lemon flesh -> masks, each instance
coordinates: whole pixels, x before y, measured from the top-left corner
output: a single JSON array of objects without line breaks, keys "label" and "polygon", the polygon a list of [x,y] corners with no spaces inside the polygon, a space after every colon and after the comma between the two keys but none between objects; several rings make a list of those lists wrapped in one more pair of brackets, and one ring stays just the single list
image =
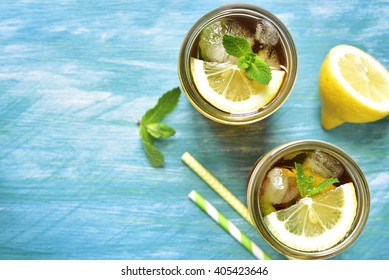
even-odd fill
[{"label": "lemon flesh", "polygon": [[319,92],[322,103],[322,124],[325,129],[331,129],[345,122],[358,123],[372,122],[383,118],[389,114],[389,74],[383,65],[370,55],[355,47],[347,45],[339,45],[330,50],[322,64],[319,76]]},{"label": "lemon flesh", "polygon": [[195,85],[202,96],[211,104],[215,107],[223,111],[230,113],[250,113],[258,110],[269,103],[277,94],[282,84],[285,75],[285,71],[279,70],[272,70],[272,79],[268,85],[263,85],[255,81],[248,78],[243,70],[232,64],[226,63],[206,62],[202,60],[191,58],[191,70]]},{"label": "lemon flesh", "polygon": [[356,214],[357,204],[355,191],[353,183],[348,183],[328,192],[315,195],[311,197],[302,198],[299,202],[292,206],[272,213],[264,217],[265,223],[272,234],[281,242],[287,246],[297,250],[311,252],[325,250],[335,245],[342,240],[346,236],[352,225]]}]

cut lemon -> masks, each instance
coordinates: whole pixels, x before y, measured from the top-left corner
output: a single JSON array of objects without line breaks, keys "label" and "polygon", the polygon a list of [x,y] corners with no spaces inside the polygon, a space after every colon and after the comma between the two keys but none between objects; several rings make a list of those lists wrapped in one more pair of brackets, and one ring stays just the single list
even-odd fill
[{"label": "cut lemon", "polygon": [[210,104],[223,111],[231,113],[248,113],[256,111],[270,102],[277,94],[282,84],[286,72],[279,70],[272,70],[272,79],[268,85],[263,85],[255,81],[248,78],[243,70],[232,64],[226,63],[206,62],[202,60],[191,58],[191,69],[195,85],[200,93]]},{"label": "cut lemon", "polygon": [[292,206],[272,213],[264,217],[264,220],[271,233],[281,242],[290,247],[298,250],[311,252],[324,250],[333,246],[339,242],[346,236],[352,225],[356,214],[357,204],[355,191],[353,183],[347,183],[331,191],[303,198],[299,202]]},{"label": "cut lemon", "polygon": [[358,123],[372,122],[383,118],[389,114],[389,74],[385,67],[374,58],[363,51],[355,47],[347,45],[339,45],[330,50],[322,64],[319,76],[319,91],[322,103],[322,126],[326,129],[331,129],[345,122]]}]

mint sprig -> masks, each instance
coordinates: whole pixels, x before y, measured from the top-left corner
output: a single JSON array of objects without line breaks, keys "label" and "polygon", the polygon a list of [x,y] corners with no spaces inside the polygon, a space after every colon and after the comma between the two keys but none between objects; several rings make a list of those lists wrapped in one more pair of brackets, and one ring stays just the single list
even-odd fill
[{"label": "mint sprig", "polygon": [[171,127],[167,125],[160,122],[166,115],[173,111],[177,104],[181,93],[181,89],[177,87],[167,92],[160,97],[156,105],[152,108],[146,111],[139,123],[140,128],[139,133],[142,139],[144,149],[150,163],[154,167],[160,167],[164,165],[164,157],[162,153],[154,146],[154,140],[160,138],[168,138],[175,135],[175,130]]},{"label": "mint sprig", "polygon": [[223,45],[225,49],[228,54],[238,58],[248,55],[252,53],[252,50],[249,43],[245,38],[241,37],[234,36],[228,35],[224,35],[222,41]]},{"label": "mint sprig", "polygon": [[160,121],[168,114],[172,111],[173,111],[178,102],[181,93],[180,88],[177,87],[167,92],[160,97],[156,105],[152,108],[146,111],[146,112],[142,117],[142,121],[141,119],[142,124],[147,125],[147,124],[156,123]]},{"label": "mint sprig", "polygon": [[152,123],[145,126],[149,134],[154,137],[157,138],[168,138],[174,135],[175,134],[175,130],[171,127],[165,124],[161,123]]},{"label": "mint sprig", "polygon": [[248,41],[242,37],[228,35],[224,35],[222,43],[227,53],[232,56],[239,58],[237,62],[238,67],[245,70],[247,75],[252,79],[262,84],[268,85],[272,77],[271,71],[269,65],[261,58],[253,52]]},{"label": "mint sprig", "polygon": [[301,164],[297,163],[295,163],[296,171],[296,178],[298,187],[301,197],[305,197],[312,196],[320,192],[325,189],[332,184],[340,181],[336,178],[330,178],[322,182],[315,186],[313,186],[314,180],[314,176],[311,175],[309,176],[306,175],[303,168]]}]

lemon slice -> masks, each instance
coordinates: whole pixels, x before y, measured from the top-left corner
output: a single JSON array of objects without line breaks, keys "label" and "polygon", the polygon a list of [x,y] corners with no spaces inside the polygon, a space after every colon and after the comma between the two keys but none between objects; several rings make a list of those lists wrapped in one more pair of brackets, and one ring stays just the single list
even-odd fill
[{"label": "lemon slice", "polygon": [[347,183],[331,191],[319,194],[309,197],[302,198],[299,202],[292,206],[272,213],[264,217],[264,221],[273,235],[281,242],[290,247],[298,250],[311,252],[324,250],[333,246],[342,240],[350,230],[356,214],[357,203],[355,191],[353,183]]},{"label": "lemon slice", "polygon": [[385,67],[369,54],[355,47],[347,45],[339,45],[330,50],[322,64],[319,76],[319,91],[322,102],[322,124],[325,129],[331,129],[345,122],[360,123],[375,121],[383,118],[389,114],[389,74]]},{"label": "lemon slice", "polygon": [[285,71],[277,70],[272,70],[272,79],[268,85],[263,85],[255,81],[248,78],[243,70],[232,64],[226,63],[206,62],[202,60],[191,58],[191,69],[195,85],[203,97],[211,104],[217,108],[226,112],[233,113],[248,113],[256,111],[270,102],[277,94],[282,84],[285,75]]}]

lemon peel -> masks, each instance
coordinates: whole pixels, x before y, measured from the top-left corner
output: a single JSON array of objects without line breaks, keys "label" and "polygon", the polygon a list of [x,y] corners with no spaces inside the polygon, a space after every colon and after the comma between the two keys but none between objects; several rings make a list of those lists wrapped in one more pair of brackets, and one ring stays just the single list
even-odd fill
[{"label": "lemon peel", "polygon": [[323,62],[319,74],[319,92],[322,104],[321,116],[321,120],[323,128],[328,130],[336,127],[345,122],[356,123],[363,123],[377,121],[389,115],[389,74],[385,67],[373,57],[365,52],[353,46],[345,45],[338,45],[330,50]]}]

